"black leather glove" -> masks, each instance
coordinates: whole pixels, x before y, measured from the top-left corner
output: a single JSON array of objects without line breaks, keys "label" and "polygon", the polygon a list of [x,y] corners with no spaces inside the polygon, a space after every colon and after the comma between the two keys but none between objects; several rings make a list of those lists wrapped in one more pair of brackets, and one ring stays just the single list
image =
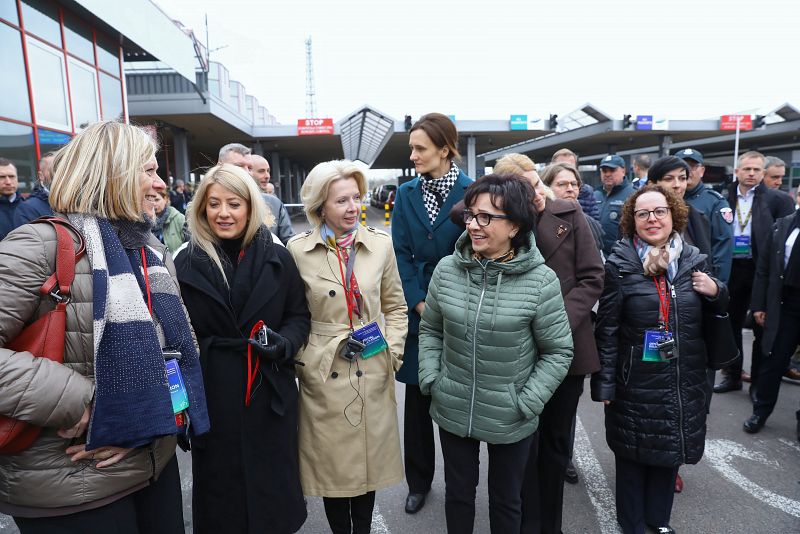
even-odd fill
[{"label": "black leather glove", "polygon": [[267,346],[262,346],[256,339],[249,339],[248,343],[253,347],[253,351],[266,360],[281,363],[287,359],[287,352],[288,342],[284,337],[266,327],[268,344]]}]

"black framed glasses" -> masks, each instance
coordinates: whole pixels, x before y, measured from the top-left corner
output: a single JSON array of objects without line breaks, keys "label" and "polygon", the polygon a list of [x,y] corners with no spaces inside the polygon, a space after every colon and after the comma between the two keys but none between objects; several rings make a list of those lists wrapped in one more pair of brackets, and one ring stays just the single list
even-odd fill
[{"label": "black framed glasses", "polygon": [[657,220],[664,219],[670,211],[670,207],[658,207],[652,210],[643,209],[634,211],[634,216],[637,220],[641,221],[645,221],[649,219],[651,214],[653,214]]},{"label": "black framed glasses", "polygon": [[468,225],[475,219],[479,227],[485,227],[492,223],[492,219],[507,219],[511,218],[505,215],[482,213],[474,214],[469,210],[464,210],[462,213],[462,219],[465,224]]}]

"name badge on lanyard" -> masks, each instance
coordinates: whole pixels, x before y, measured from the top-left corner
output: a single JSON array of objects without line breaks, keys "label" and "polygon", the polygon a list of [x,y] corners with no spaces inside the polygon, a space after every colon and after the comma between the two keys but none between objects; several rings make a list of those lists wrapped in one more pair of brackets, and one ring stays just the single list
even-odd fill
[{"label": "name badge on lanyard", "polygon": [[667,361],[675,357],[674,352],[675,340],[673,335],[669,330],[669,312],[671,304],[671,300],[670,296],[675,297],[674,288],[671,288],[671,296],[667,286],[666,278],[663,275],[659,278],[653,277],[654,282],[658,293],[659,301],[659,328],[645,330],[643,344],[643,352],[642,361],[649,362],[662,362]]},{"label": "name badge on lanyard", "polygon": [[750,236],[744,235],[734,236],[734,249],[733,251],[734,255],[751,255],[751,247]]},{"label": "name badge on lanyard", "polygon": [[365,345],[361,355],[362,359],[367,359],[387,349],[388,345],[381,331],[377,322],[373,322],[356,330],[352,333],[352,337]]}]

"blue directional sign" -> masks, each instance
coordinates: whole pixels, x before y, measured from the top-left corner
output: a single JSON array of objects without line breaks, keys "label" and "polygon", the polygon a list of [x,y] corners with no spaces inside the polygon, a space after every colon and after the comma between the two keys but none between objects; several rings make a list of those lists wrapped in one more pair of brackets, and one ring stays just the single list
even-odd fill
[{"label": "blue directional sign", "polygon": [[511,115],[509,123],[510,125],[510,130],[528,130],[528,120],[527,115],[523,114],[524,115]]},{"label": "blue directional sign", "polygon": [[637,115],[636,122],[636,130],[653,130],[653,115]]}]

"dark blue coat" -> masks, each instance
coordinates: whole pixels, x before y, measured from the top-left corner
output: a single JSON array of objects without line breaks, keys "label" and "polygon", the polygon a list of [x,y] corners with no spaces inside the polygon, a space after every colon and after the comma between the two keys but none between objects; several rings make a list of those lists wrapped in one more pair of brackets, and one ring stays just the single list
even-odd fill
[{"label": "dark blue coat", "polygon": [[473,182],[462,170],[457,180],[444,203],[435,222],[432,226],[423,201],[422,188],[418,177],[398,187],[392,218],[392,239],[404,292],[408,307],[409,329],[404,351],[403,364],[396,376],[397,380],[409,384],[418,384],[418,337],[420,317],[414,307],[426,298],[429,284],[435,267],[443,257],[453,254],[456,241],[464,230],[450,220],[449,213],[453,206],[464,198],[465,189]]},{"label": "dark blue coat", "polygon": [[594,192],[596,202],[600,210],[600,222],[605,234],[603,240],[603,251],[606,257],[610,256],[612,249],[619,238],[619,225],[622,207],[626,199],[635,191],[626,176],[621,184],[613,187],[609,194],[601,187]]},{"label": "dark blue coat", "polygon": [[6,235],[16,227],[14,223],[14,216],[15,212],[23,203],[22,197],[17,193],[13,201],[9,201],[9,197],[0,194],[0,240],[4,239]]},{"label": "dark blue coat", "polygon": [[722,195],[705,184],[701,183],[695,187],[687,190],[683,199],[691,206],[704,214],[710,223],[710,229],[711,251],[710,258],[716,273],[715,276],[727,284],[730,274],[733,251],[733,213],[728,203]]},{"label": "dark blue coat", "polygon": [[37,187],[25,202],[19,205],[14,214],[14,228],[18,227],[40,217],[53,215],[52,209],[49,203],[49,191],[41,187]]}]

